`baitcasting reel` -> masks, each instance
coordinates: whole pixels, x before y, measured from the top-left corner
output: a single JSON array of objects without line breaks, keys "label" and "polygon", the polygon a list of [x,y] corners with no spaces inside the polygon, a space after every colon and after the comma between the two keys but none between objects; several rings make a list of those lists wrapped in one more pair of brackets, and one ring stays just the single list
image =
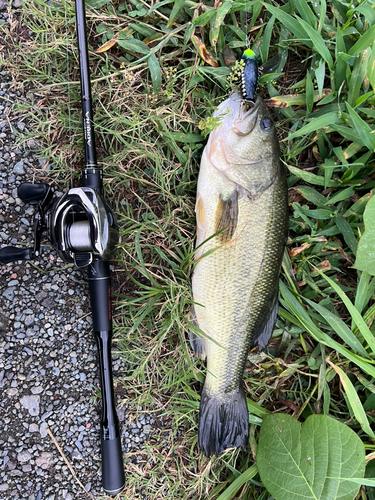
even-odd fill
[{"label": "baitcasting reel", "polygon": [[34,247],[20,248],[9,246],[0,249],[0,263],[4,264],[20,260],[31,260],[39,256],[42,236],[45,231],[51,243],[65,262],[72,263],[79,268],[89,266],[95,257],[108,261],[118,237],[115,219],[111,210],[100,193],[90,187],[71,188],[64,196],[53,202],[53,194],[51,189],[47,184],[41,183],[36,184],[24,183],[18,187],[18,196],[26,203],[38,203],[38,211],[34,217]]}]

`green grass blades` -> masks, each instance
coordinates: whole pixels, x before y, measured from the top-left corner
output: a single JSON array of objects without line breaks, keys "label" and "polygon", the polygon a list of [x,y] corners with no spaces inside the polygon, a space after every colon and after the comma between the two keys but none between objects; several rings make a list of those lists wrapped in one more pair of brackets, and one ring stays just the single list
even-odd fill
[{"label": "green grass blades", "polygon": [[375,215],[375,197],[372,197],[366,207],[364,214],[365,231],[359,242],[357,259],[354,264],[355,268],[365,272],[371,275],[375,275],[375,257],[374,253],[375,235],[374,219]]},{"label": "green grass blades", "polygon": [[355,388],[349,378],[342,369],[338,366],[336,366],[328,360],[328,362],[333,368],[339,376],[345,392],[352,410],[357,420],[361,427],[364,431],[371,439],[375,439],[375,435],[371,428],[367,417],[364,409],[359,399]]}]

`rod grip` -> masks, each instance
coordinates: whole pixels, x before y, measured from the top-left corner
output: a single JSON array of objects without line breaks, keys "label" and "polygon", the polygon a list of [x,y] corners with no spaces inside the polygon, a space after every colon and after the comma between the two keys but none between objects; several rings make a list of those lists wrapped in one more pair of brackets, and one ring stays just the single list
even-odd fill
[{"label": "rod grip", "polygon": [[109,263],[101,260],[94,260],[89,266],[88,271],[90,295],[93,318],[94,335],[98,349],[102,399],[101,432],[102,472],[102,479],[103,489],[110,495],[115,495],[123,489],[125,482],[125,478],[121,445],[121,433],[115,404],[113,385],[111,349],[112,329],[111,298],[111,283]]},{"label": "rod grip", "polygon": [[119,436],[113,439],[102,439],[101,442],[102,464],[102,482],[103,488],[108,495],[115,495],[122,491],[125,484],[125,480],[121,442],[121,438]]}]

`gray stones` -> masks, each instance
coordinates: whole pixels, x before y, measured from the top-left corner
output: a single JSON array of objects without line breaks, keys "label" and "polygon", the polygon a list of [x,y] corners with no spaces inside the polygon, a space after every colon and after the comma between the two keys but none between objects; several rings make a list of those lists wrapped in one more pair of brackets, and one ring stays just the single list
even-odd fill
[{"label": "gray stones", "polygon": [[26,173],[25,172],[24,164],[23,160],[19,160],[21,161],[17,162],[13,168],[13,172],[18,175],[22,175]]},{"label": "gray stones", "polygon": [[27,451],[21,451],[17,456],[17,460],[22,463],[27,462],[31,459],[32,455]]},{"label": "gray stones", "polygon": [[20,399],[20,402],[23,407],[28,410],[30,415],[33,416],[38,416],[40,412],[40,397],[35,395],[30,395],[32,396],[25,396]]},{"label": "gray stones", "polygon": [[37,466],[43,469],[47,469],[51,467],[53,464],[53,454],[49,452],[43,452],[40,456],[35,459],[35,462]]}]

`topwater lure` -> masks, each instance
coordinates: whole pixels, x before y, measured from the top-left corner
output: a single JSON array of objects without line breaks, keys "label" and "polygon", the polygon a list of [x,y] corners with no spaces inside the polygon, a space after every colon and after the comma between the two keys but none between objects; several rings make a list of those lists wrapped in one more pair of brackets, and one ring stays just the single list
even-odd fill
[{"label": "topwater lure", "polygon": [[244,66],[241,75],[241,90],[242,96],[244,100],[254,101],[258,85],[259,75],[259,68],[257,58],[253,50],[248,48],[244,52],[240,60],[244,62]]}]

